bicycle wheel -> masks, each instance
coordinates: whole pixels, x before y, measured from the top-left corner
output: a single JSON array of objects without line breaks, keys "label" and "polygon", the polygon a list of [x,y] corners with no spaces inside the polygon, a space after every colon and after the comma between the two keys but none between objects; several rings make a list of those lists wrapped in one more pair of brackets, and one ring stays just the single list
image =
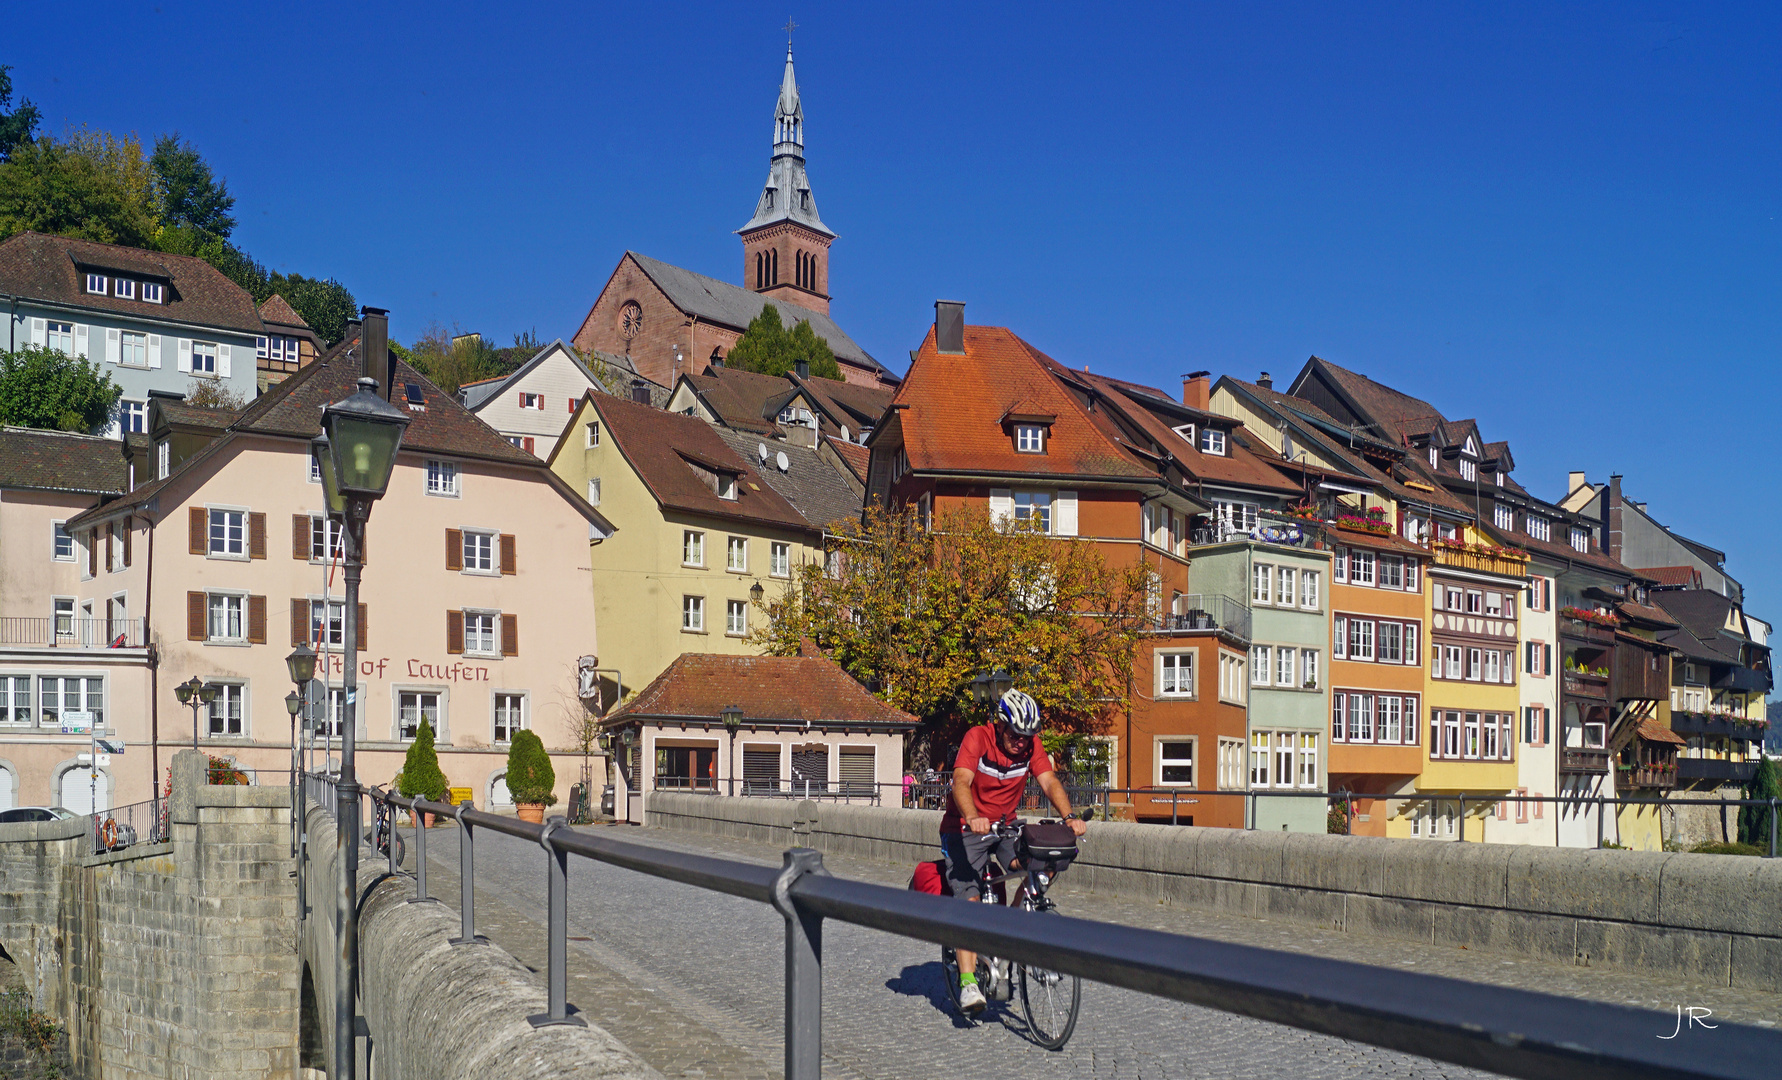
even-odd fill
[{"label": "bicycle wheel", "polygon": [[950,1000],[956,1013],[960,1011],[960,981],[957,957],[953,948],[943,946],[941,952],[942,974]]},{"label": "bicycle wheel", "polygon": [[1079,977],[1029,965],[1021,965],[1019,974],[1021,998],[1030,1033],[1037,1044],[1049,1050],[1059,1050],[1067,1042],[1074,1030],[1080,1006],[1081,982]]}]

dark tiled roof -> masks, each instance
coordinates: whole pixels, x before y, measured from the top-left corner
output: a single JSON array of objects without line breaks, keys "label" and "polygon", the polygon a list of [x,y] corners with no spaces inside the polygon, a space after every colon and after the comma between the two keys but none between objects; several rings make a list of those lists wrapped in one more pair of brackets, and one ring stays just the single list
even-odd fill
[{"label": "dark tiled roof", "polygon": [[1617,612],[1625,618],[1659,628],[1672,627],[1681,625],[1661,608],[1632,601],[1622,601],[1616,605]]},{"label": "dark tiled roof", "polygon": [[608,717],[607,727],[621,726],[642,718],[677,718],[719,720],[724,709],[733,706],[743,709],[744,721],[809,721],[814,727],[870,724],[913,729],[918,719],[872,696],[839,666],[821,654],[790,657],[727,656],[686,653],[675,660],[639,694]]},{"label": "dark tiled roof", "polygon": [[[812,525],[820,528],[837,522],[858,520],[863,502],[836,467],[814,449],[782,441],[765,442],[752,433],[719,428],[716,433],[739,457],[756,463],[758,474]],[[776,456],[779,452],[786,455],[789,468],[784,472],[779,470]],[[767,446],[768,462],[760,463],[758,451],[759,446]]]},{"label": "dark tiled roof", "polygon": [[803,387],[818,403],[820,407],[830,412],[838,423],[848,423],[851,435],[855,435],[864,426],[868,427],[876,425],[893,399],[894,391],[887,387],[869,387],[823,378],[799,379],[793,374],[789,380]]},{"label": "dark tiled roof", "polygon": [[[1169,417],[1161,417],[1130,394],[1131,387],[1122,388],[1101,377],[1083,373],[1082,377],[1097,389],[1150,439],[1160,451],[1169,454],[1192,476],[1201,480],[1289,497],[1303,494],[1302,486],[1273,466],[1268,459],[1275,455],[1268,447],[1253,448],[1238,430],[1227,441],[1227,455],[1207,454],[1174,431]],[[1152,391],[1153,399],[1162,392]]]},{"label": "dark tiled roof", "polygon": [[119,440],[36,429],[0,427],[0,488],[47,490],[95,494],[122,494],[128,483],[127,467]]},{"label": "dark tiled roof", "polygon": [[[0,243],[0,290],[18,297],[70,305],[148,320],[171,320],[258,335],[264,328],[251,296],[202,259],[95,242],[25,232]],[[85,293],[85,269],[162,282],[167,288],[166,303],[159,304]]]},{"label": "dark tiled roof", "polygon": [[[812,525],[745,460],[721,438],[717,429],[699,418],[672,413],[613,396],[589,395],[611,438],[663,508],[810,531]],[[739,475],[738,500],[721,499],[695,474],[687,459],[733,471]]]},{"label": "dark tiled roof", "polygon": [[1685,589],[1656,591],[1650,594],[1652,600],[1674,618],[1683,627],[1696,637],[1711,642],[1722,634],[1735,603],[1729,598],[1710,590]]},{"label": "dark tiled roof", "polygon": [[245,409],[213,408],[190,405],[182,400],[157,396],[152,399],[155,411],[169,426],[215,430],[220,431],[226,429],[242,415]]},{"label": "dark tiled roof", "polygon": [[1409,396],[1366,377],[1314,356],[1308,362],[1308,366],[1320,370],[1366,414],[1387,427],[1389,431],[1376,434],[1386,437],[1398,434],[1424,434],[1445,423],[1440,411],[1427,402]]},{"label": "dark tiled roof", "polygon": [[263,322],[281,326],[301,328],[307,330],[312,329],[302,317],[278,294],[274,294],[259,306],[259,316]]},{"label": "dark tiled roof", "polygon": [[682,376],[724,425],[736,429],[767,434],[777,434],[778,405],[768,410],[768,403],[776,398],[785,398],[794,387],[787,379],[734,368],[709,368],[704,374]]},{"label": "dark tiled roof", "polygon": [[893,379],[895,375],[880,364],[855,342],[826,314],[778,299],[770,299],[748,290],[633,252],[627,252],[680,311],[742,332],[770,301],[779,311],[782,323],[789,328],[797,322],[809,322],[816,335],[824,339],[838,360],[869,369]]}]

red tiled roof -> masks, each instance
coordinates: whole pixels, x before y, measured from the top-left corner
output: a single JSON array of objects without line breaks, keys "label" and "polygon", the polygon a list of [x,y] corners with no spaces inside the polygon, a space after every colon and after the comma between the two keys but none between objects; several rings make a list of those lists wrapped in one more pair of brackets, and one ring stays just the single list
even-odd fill
[{"label": "red tiled roof", "polygon": [[[257,335],[264,327],[250,295],[202,259],[25,231],[0,243],[0,291],[23,299],[42,300],[150,320],[172,320]],[[84,267],[99,272],[110,272],[163,283],[168,288],[164,304],[85,293]]]},{"label": "red tiled roof", "polygon": [[[671,413],[640,403],[590,392],[584,399],[592,402],[618,449],[663,508],[760,523],[807,531],[814,528],[799,512],[759,476],[753,466],[730,448],[711,425],[696,417]],[[693,472],[688,459],[738,475],[737,500],[722,499]]]},{"label": "red tiled roof", "polygon": [[[931,327],[893,401],[907,409],[901,420],[905,452],[912,470],[989,473],[1002,475],[1077,476],[1140,480],[1157,477],[1157,467],[1118,441],[1108,425],[1097,422],[1051,372],[1060,366],[1004,327],[964,326],[965,356],[939,355]],[[1019,401],[1058,417],[1049,430],[1045,454],[1019,453],[999,421]]]},{"label": "red tiled roof", "polygon": [[723,424],[730,427],[762,433],[775,433],[777,429],[774,416],[766,415],[767,402],[772,398],[790,393],[794,388],[785,377],[767,375],[736,368],[712,369],[704,374],[683,376]]},{"label": "red tiled roof", "polygon": [[1650,579],[1660,585],[1678,587],[1700,587],[1702,578],[1700,570],[1692,566],[1667,566],[1663,567],[1639,568],[1635,571],[1642,576]]},{"label": "red tiled roof", "polygon": [[676,659],[644,690],[609,716],[605,724],[612,727],[647,718],[719,720],[724,709],[734,706],[743,710],[744,722],[809,721],[812,726],[879,725],[913,729],[917,718],[876,698],[834,662],[821,654],[790,657],[725,656],[687,653]]},{"label": "red tiled roof", "polygon": [[827,438],[828,443],[846,465],[858,481],[864,483],[867,477],[870,455],[870,450],[865,446],[831,436]]},{"label": "red tiled roof", "polygon": [[1260,489],[1288,496],[1304,494],[1302,486],[1277,469],[1264,455],[1273,453],[1268,448],[1254,449],[1238,430],[1227,441],[1227,455],[1208,454],[1173,430],[1173,426],[1144,405],[1125,389],[1117,388],[1114,381],[1081,372],[1081,377],[1097,388],[1157,446],[1170,455],[1191,475],[1203,481],[1209,480],[1253,490]]},{"label": "red tiled roof", "polygon": [[1655,625],[1661,628],[1674,627],[1680,625],[1677,621],[1661,608],[1632,601],[1622,601],[1615,605],[1618,613],[1633,620]]},{"label": "red tiled roof", "polygon": [[1640,720],[1637,729],[1638,736],[1650,742],[1668,743],[1682,746],[1687,744],[1686,740],[1671,730],[1651,720]]},{"label": "red tiled roof", "polygon": [[312,329],[307,323],[289,304],[280,294],[274,294],[259,306],[259,314],[263,322],[285,326],[307,329]]},{"label": "red tiled roof", "polygon": [[[46,430],[7,427],[0,430],[0,488],[30,489],[74,492],[88,494],[120,494],[127,487],[127,466],[122,454],[122,443],[118,440]],[[23,556],[15,554],[14,558],[22,561]]]}]

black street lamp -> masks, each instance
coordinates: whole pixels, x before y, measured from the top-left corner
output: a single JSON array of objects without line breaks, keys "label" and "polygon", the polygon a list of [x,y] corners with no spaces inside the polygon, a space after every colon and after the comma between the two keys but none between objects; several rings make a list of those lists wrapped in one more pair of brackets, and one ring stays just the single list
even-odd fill
[{"label": "black street lamp", "polygon": [[175,686],[175,694],[180,702],[193,708],[193,751],[199,751],[199,712],[201,708],[207,707],[215,700],[219,693],[219,688],[214,684],[205,683],[195,675],[188,681]]},{"label": "black street lamp", "polygon": [[[372,504],[386,492],[410,417],[378,396],[376,379],[360,378],[354,395],[323,410],[321,437],[311,441],[312,454],[320,472],[330,515],[338,515],[344,523],[344,642],[342,747],[337,809],[340,890],[337,895],[338,924],[341,928],[336,959],[335,1061],[343,1080],[353,1080],[356,1068],[354,991],[358,981],[357,870],[360,840],[360,793],[355,762],[358,651],[357,616],[365,527]],[[292,675],[302,659],[293,654]]]},{"label": "black street lamp", "polygon": [[749,590],[749,594],[752,601],[756,604],[760,604],[763,599],[765,591],[761,583],[757,580]]},{"label": "black street lamp", "polygon": [[1001,667],[992,670],[980,672],[968,683],[974,700],[980,704],[994,704],[1013,687],[1014,679]]},{"label": "black street lamp", "polygon": [[729,734],[730,761],[729,766],[729,786],[731,795],[736,795],[736,740],[745,712],[734,704],[722,709],[720,714],[725,728]]}]

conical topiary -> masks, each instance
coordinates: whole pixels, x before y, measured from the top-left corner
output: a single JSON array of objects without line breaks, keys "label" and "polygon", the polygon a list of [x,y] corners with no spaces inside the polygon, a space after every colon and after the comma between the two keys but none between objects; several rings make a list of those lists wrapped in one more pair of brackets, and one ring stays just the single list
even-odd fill
[{"label": "conical topiary", "polygon": [[535,804],[549,806],[556,802],[554,769],[540,738],[531,730],[521,730],[514,734],[509,752],[506,782],[510,795],[516,805]]},{"label": "conical topiary", "polygon": [[408,749],[403,769],[399,775],[399,792],[406,797],[422,797],[432,801],[444,801],[449,786],[439,766],[433,730],[427,720],[422,720],[415,739]]},{"label": "conical topiary", "polygon": [[[1752,778],[1745,786],[1741,796],[1745,799],[1765,802],[1782,797],[1782,788],[1775,765],[1767,755],[1760,754]],[[1738,841],[1767,848],[1770,828],[1770,807],[1765,805],[1740,807],[1738,814]]]}]

